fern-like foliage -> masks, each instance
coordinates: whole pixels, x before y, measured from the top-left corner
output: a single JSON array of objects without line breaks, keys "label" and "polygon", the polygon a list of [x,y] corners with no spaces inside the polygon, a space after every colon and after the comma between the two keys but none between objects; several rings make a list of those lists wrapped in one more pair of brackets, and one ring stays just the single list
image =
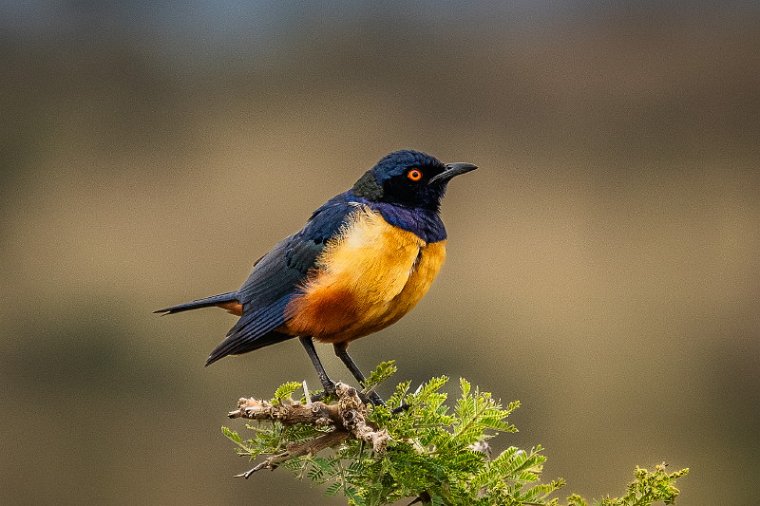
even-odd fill
[{"label": "fern-like foliage", "polygon": [[[299,477],[323,485],[327,495],[343,494],[351,505],[361,506],[389,504],[405,498],[433,505],[504,505],[508,506],[559,505],[559,499],[550,497],[565,484],[561,479],[540,483],[545,457],[540,446],[529,449],[510,447],[492,458],[487,441],[500,433],[517,431],[506,419],[520,405],[516,400],[504,406],[488,392],[482,392],[463,379],[459,381],[460,396],[451,408],[446,404],[447,394],[441,391],[448,381],[446,376],[430,379],[412,391],[408,380],[399,384],[385,406],[369,407],[368,422],[389,432],[392,440],[384,453],[375,453],[358,440],[350,438],[322,454],[297,456],[281,464]],[[237,447],[238,454],[252,458],[282,454],[289,446],[322,436],[333,428],[303,424],[285,426],[277,422],[253,423],[245,425],[254,433],[246,441],[236,432],[224,427],[223,432]],[[688,473],[688,468],[668,474],[664,466],[657,466],[653,472],[637,468],[634,481],[622,498],[605,498],[592,503],[598,506],[645,506],[661,502],[671,505],[679,493],[674,481]],[[297,402],[305,403],[305,399],[293,400],[292,396],[302,385],[292,381],[283,385],[275,392],[273,404]],[[389,378],[396,371],[393,362],[384,362],[367,378],[368,389]],[[588,502],[576,494],[567,499],[568,506],[589,506]]]}]

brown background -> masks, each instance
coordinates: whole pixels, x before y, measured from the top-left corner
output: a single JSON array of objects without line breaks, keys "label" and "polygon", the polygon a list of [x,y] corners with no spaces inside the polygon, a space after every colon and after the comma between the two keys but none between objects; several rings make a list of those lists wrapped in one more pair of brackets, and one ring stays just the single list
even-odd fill
[{"label": "brown background", "polygon": [[[602,8],[578,1],[548,4],[524,0],[508,4],[434,2],[286,7],[277,2],[192,3],[185,7],[113,2],[2,3],[0,45],[5,72],[0,91],[2,159],[0,207],[0,385],[0,495],[4,504],[218,504],[242,501],[258,504],[341,504],[281,471],[238,482],[230,477],[248,466],[219,433],[227,411],[242,394],[268,395],[283,380],[317,380],[304,353],[294,341],[204,368],[203,360],[234,320],[219,310],[166,318],[150,314],[157,307],[238,287],[256,257],[302,225],[312,209],[345,188],[386,152],[406,146],[427,151],[445,160],[476,162],[482,169],[453,183],[442,210],[450,234],[448,263],[427,298],[402,322],[351,347],[365,370],[384,359],[397,359],[400,379],[422,380],[442,373],[466,377],[505,400],[520,399],[524,405],[512,419],[523,431],[497,439],[495,445],[546,446],[546,478],[566,477],[570,490],[594,496],[622,492],[635,465],[690,466],[693,474],[682,481],[682,505],[751,504],[760,467],[760,316],[760,174],[760,9],[750,3],[608,3]],[[349,376],[327,348],[321,348],[327,367],[338,379]]]}]

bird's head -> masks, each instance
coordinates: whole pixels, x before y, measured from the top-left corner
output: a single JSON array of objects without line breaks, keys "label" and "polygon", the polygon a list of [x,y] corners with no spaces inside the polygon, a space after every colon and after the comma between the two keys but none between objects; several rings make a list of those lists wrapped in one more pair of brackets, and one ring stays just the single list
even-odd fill
[{"label": "bird's head", "polygon": [[372,201],[385,202],[412,208],[421,208],[438,210],[449,181],[456,176],[474,170],[477,166],[467,163],[457,163],[445,164],[434,157],[418,151],[404,150],[388,154],[358,180],[352,189],[353,193]]}]

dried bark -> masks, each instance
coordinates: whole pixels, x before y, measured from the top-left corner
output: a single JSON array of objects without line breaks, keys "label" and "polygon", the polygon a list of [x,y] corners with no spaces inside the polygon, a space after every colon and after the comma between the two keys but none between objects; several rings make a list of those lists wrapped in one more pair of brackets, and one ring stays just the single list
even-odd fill
[{"label": "dried bark", "polygon": [[297,402],[285,402],[274,404],[268,401],[251,398],[241,398],[238,402],[238,408],[227,415],[231,418],[277,421],[285,425],[306,424],[321,428],[332,427],[333,430],[311,440],[291,445],[282,453],[271,456],[248,471],[237,476],[248,478],[255,472],[262,469],[274,469],[287,460],[307,454],[315,454],[327,448],[335,447],[351,437],[369,444],[375,452],[382,453],[391,439],[386,429],[379,429],[366,421],[367,406],[361,399],[356,389],[343,383],[336,383],[337,402],[327,404],[321,401],[303,403]]}]

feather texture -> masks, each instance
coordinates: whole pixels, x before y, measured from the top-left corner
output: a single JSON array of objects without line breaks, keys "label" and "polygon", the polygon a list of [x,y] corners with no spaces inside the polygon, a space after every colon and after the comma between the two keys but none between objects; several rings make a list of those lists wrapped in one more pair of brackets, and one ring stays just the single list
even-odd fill
[{"label": "feather texture", "polygon": [[297,336],[310,336],[329,343],[344,343],[380,330],[397,321],[415,306],[428,290],[445,260],[446,231],[438,213],[441,199],[451,178],[474,169],[472,164],[444,164],[432,156],[412,150],[403,150],[389,154],[363,175],[351,189],[334,197],[315,211],[300,231],[286,238],[255,262],[250,274],[239,290],[170,307],[157,311],[169,314],[202,307],[219,306],[240,317],[224,339],[211,353],[207,361],[208,365],[226,356],[244,353]]},{"label": "feather texture", "polygon": [[382,214],[365,206],[361,211],[353,214],[344,232],[331,240],[317,260],[316,270],[303,287],[302,294],[295,295],[288,305],[285,328],[289,334],[314,336],[317,340],[334,343],[350,341],[381,329],[397,321],[416,305],[429,288],[445,260],[445,241],[428,244],[415,234],[387,223]]}]

